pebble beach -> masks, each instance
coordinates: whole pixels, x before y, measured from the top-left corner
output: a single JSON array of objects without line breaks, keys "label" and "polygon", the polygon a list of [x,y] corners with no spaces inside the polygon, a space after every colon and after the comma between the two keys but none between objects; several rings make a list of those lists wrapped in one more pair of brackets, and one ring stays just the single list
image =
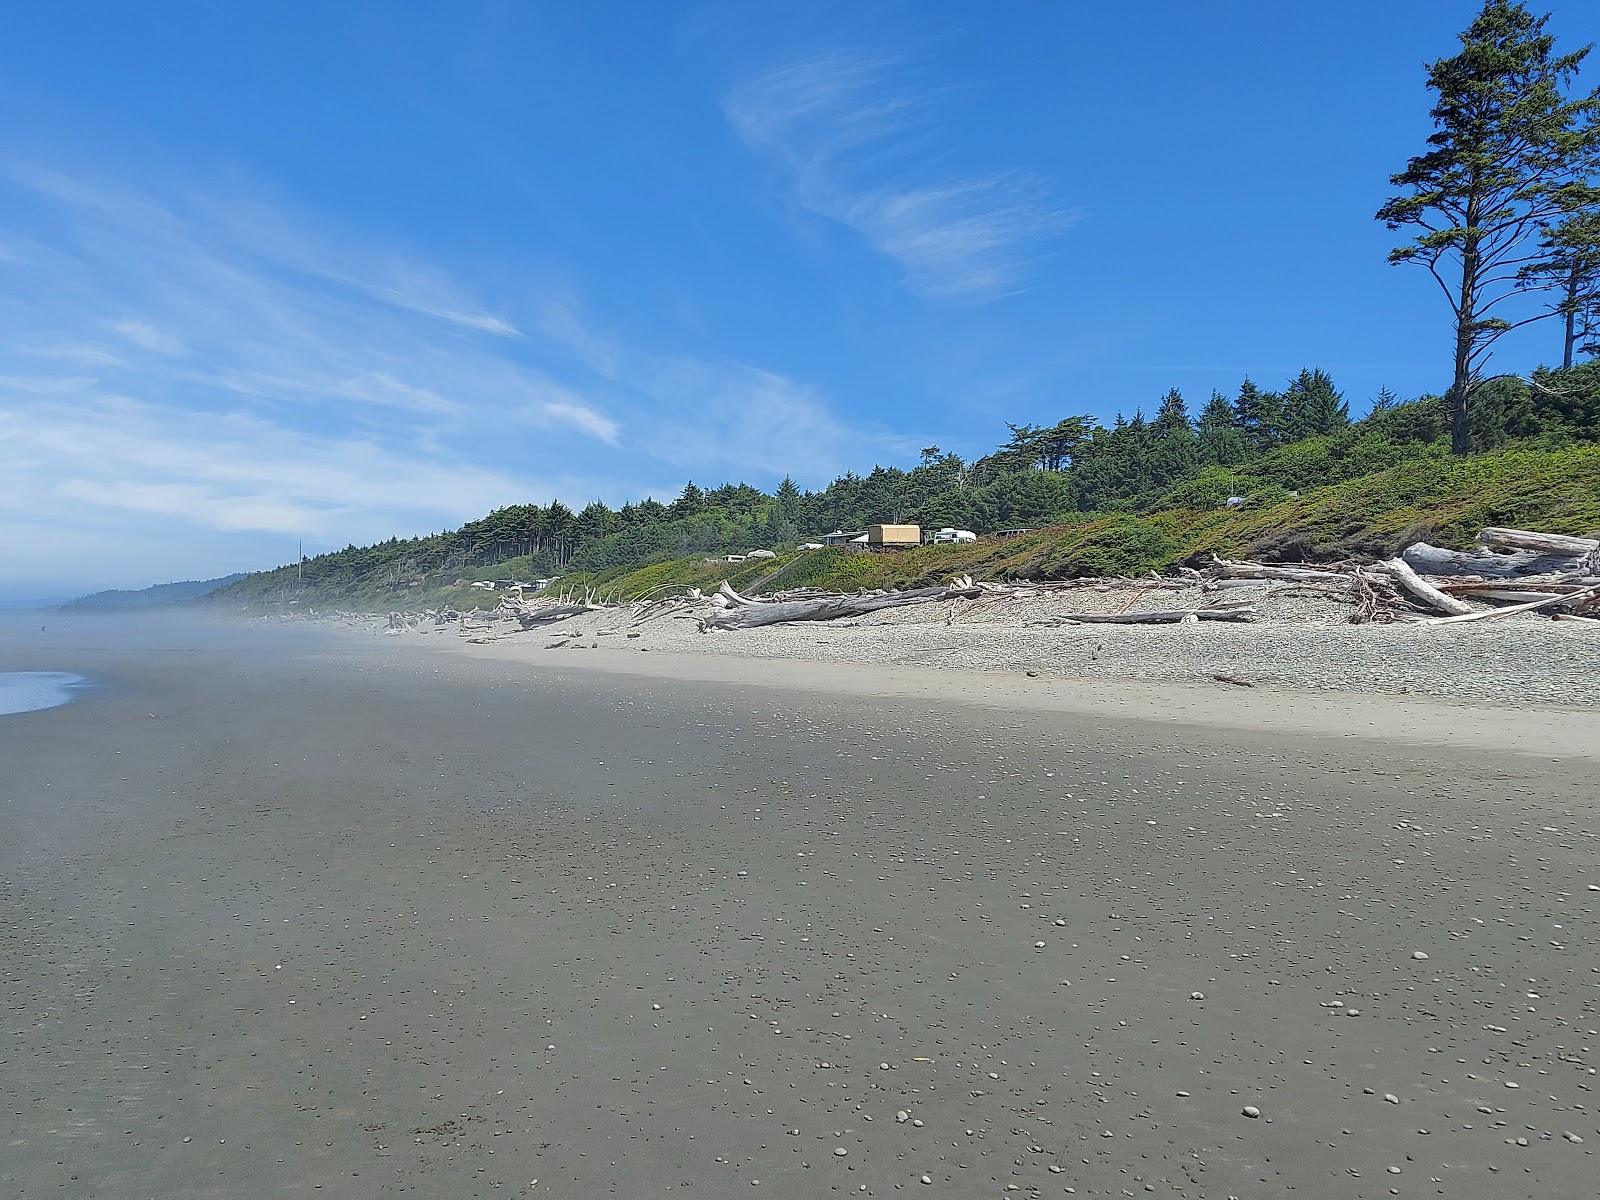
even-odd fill
[{"label": "pebble beach", "polygon": [[[657,618],[635,625],[627,608],[600,612],[523,632],[504,622],[490,626],[420,623],[405,638],[456,642],[491,637],[501,644],[561,654],[596,649],[924,669],[958,673],[1036,674],[1093,686],[1112,680],[1211,685],[1224,675],[1236,685],[1289,693],[1414,694],[1461,701],[1584,708],[1600,704],[1600,625],[1528,615],[1461,624],[1351,624],[1351,605],[1310,589],[1266,584],[1229,590],[1228,597],[1254,606],[1255,621],[1140,625],[1054,625],[1077,614],[1133,612],[1196,603],[1195,592],[1125,586],[1076,589],[976,606],[918,605],[842,621],[801,623],[705,633],[687,616]],[[327,618],[349,632],[383,634],[386,622],[370,615]]]}]

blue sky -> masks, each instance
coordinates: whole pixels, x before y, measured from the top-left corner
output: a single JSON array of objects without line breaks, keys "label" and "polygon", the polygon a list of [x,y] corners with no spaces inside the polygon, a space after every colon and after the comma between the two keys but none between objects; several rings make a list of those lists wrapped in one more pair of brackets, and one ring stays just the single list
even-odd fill
[{"label": "blue sky", "polygon": [[[13,8],[0,51],[0,488],[0,598],[199,577],[290,562],[302,537],[309,552],[450,527],[506,503],[675,496],[684,481],[822,484],[841,470],[912,461],[930,443],[974,457],[1003,439],[1006,423],[1150,408],[1175,385],[1197,406],[1246,375],[1274,386],[1306,364],[1328,369],[1359,411],[1383,385],[1407,396],[1441,388],[1448,364],[1446,312],[1425,273],[1385,265],[1391,236],[1371,216],[1429,130],[1422,64],[1450,52],[1477,4],[1446,0],[1415,4],[971,3],[280,3],[86,3]],[[1538,325],[1500,352],[1501,369],[1524,369],[1557,353],[1556,330]],[[1600,37],[1592,8],[1554,4],[1563,46]]]}]

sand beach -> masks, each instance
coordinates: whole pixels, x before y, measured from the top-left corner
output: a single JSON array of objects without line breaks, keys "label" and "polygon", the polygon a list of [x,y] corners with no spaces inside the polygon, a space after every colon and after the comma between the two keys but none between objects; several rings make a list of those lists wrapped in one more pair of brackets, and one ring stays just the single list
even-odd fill
[{"label": "sand beach", "polygon": [[10,1195],[123,1197],[416,1196],[1578,1196],[1595,1194],[1600,1017],[1600,857],[1594,709],[1129,678],[1095,680],[689,652],[338,636],[313,628],[139,626],[104,620],[10,629],[0,641],[0,670],[76,672],[92,683],[66,706],[0,717],[0,910],[6,1026],[0,1050],[0,1186]]}]

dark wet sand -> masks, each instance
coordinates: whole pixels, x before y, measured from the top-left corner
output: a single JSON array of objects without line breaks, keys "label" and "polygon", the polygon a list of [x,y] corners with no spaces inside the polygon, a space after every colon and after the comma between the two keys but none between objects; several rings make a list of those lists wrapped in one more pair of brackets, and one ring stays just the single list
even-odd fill
[{"label": "dark wet sand", "polygon": [[190,649],[173,633],[114,651],[109,633],[58,631],[0,642],[0,669],[81,671],[107,686],[64,708],[0,718],[0,1194],[34,1197],[500,1196],[1047,1195],[1582,1197],[1600,1194],[1600,937],[1600,785],[1594,762],[1164,722],[781,688],[778,665],[750,663],[750,683],[639,677],[264,633]]}]

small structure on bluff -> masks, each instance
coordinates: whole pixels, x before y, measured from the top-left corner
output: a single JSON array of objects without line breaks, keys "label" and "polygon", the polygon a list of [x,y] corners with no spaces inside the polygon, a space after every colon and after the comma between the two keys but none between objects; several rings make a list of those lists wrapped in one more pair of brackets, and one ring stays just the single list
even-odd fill
[{"label": "small structure on bluff", "polygon": [[921,544],[921,527],[914,524],[879,524],[869,526],[867,533],[867,544],[873,548],[886,548],[913,547]]},{"label": "small structure on bluff", "polygon": [[874,524],[865,530],[847,531],[838,530],[822,535],[821,541],[825,546],[859,550],[896,549],[913,547],[921,544],[921,530],[919,525],[893,524]]}]

